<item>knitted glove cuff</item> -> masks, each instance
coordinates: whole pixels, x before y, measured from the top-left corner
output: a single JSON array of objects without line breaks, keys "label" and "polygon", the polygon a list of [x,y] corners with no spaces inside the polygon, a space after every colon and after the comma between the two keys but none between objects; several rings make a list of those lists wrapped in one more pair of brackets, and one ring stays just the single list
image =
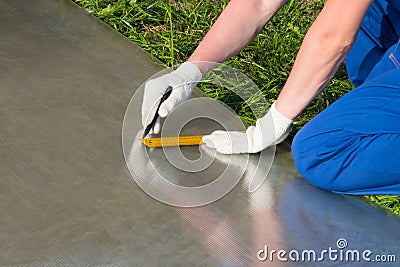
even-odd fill
[{"label": "knitted glove cuff", "polygon": [[291,126],[293,122],[293,120],[287,118],[276,110],[275,103],[274,101],[269,111],[271,114],[274,123],[275,139],[277,144],[283,141],[288,135],[290,131]]},{"label": "knitted glove cuff", "polygon": [[190,81],[191,83],[195,83],[199,82],[202,78],[202,74],[199,68],[194,64],[190,62],[185,62],[182,64],[176,69],[175,74],[177,74],[183,79],[186,81]]}]

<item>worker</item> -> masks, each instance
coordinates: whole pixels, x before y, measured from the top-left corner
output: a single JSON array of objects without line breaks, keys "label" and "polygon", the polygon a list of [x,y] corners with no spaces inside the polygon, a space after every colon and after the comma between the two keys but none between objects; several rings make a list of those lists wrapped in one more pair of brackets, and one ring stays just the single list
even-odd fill
[{"label": "worker", "polygon": [[[238,153],[256,153],[270,146],[282,142],[288,135],[293,121],[305,108],[325,87],[345,59],[349,78],[356,87],[332,104],[303,127],[294,138],[292,145],[292,152],[296,166],[301,175],[315,186],[338,193],[362,195],[371,194],[400,194],[400,97],[400,1],[392,0],[361,0],[357,1],[337,0],[328,0],[305,36],[290,74],[278,97],[265,116],[257,120],[255,126],[250,126],[245,133],[217,131],[202,138],[207,146],[225,154]],[[159,110],[160,117],[166,117],[174,107],[189,97],[193,88],[209,70],[207,62],[223,62],[248,45],[283,4],[283,0],[231,0],[188,60],[173,72],[146,82],[142,111],[143,127],[154,117],[156,103],[169,85],[173,87],[171,95],[161,106]],[[153,129],[153,133],[159,133],[161,126],[158,120]]]}]

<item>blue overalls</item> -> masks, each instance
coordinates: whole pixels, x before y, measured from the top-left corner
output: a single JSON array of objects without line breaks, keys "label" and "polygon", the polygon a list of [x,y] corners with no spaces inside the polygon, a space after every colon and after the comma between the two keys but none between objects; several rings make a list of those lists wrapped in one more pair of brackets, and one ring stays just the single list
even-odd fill
[{"label": "blue overalls", "polygon": [[295,137],[292,146],[292,151],[296,166],[301,175],[315,186],[339,193],[360,195],[377,194],[391,194],[400,195],[400,0],[376,0],[370,7],[363,21],[354,45],[346,59],[346,65],[350,79],[356,88],[342,97],[332,104],[302,128]]}]

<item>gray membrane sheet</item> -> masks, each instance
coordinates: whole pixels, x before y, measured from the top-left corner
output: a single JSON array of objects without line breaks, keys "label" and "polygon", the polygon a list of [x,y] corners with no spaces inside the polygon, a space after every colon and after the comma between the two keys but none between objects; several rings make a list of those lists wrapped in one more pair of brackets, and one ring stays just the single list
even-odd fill
[{"label": "gray membrane sheet", "polygon": [[[131,101],[135,92],[147,78],[163,69],[152,61],[149,55],[127,39],[70,1],[46,0],[0,0],[0,239],[0,266],[288,266],[364,266],[375,262],[360,262],[325,256],[323,261],[317,262],[312,260],[284,261],[290,251],[315,250],[319,259],[322,250],[335,249],[344,253],[349,250],[372,250],[371,260],[376,255],[395,255],[400,262],[400,222],[398,218],[358,198],[333,194],[313,187],[300,177],[295,169],[288,144],[278,146],[272,166],[257,167],[260,173],[254,174],[259,155],[217,156],[210,167],[195,173],[178,170],[165,157],[161,150],[144,148],[136,138],[140,133],[140,97]],[[135,181],[142,181],[154,189],[159,188],[156,173],[167,176],[172,183],[187,186],[208,185],[229,163],[229,159],[233,164],[230,175],[238,174],[241,178],[229,193],[211,204],[190,208],[171,206],[156,200],[141,189]],[[180,193],[168,187],[161,191],[170,197],[168,201],[177,200],[195,204],[201,195]],[[190,122],[184,129],[188,134],[205,133],[216,126],[202,119]],[[269,175],[255,193],[249,193],[249,179],[263,173]],[[195,159],[201,152],[198,147],[187,147],[181,150],[184,156]],[[269,252],[283,250],[287,252],[280,261],[276,253],[261,262],[266,246]],[[206,109],[228,122],[230,117],[216,107]],[[374,263],[378,266],[395,266],[395,263]]]}]

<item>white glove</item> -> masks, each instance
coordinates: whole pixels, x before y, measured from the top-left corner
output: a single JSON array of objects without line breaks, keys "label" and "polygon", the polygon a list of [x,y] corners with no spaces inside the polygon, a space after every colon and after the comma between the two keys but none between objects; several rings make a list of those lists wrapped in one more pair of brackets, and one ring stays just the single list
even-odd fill
[{"label": "white glove", "polygon": [[234,131],[215,131],[210,135],[204,136],[202,139],[209,148],[214,148],[219,152],[225,154],[254,153],[259,152],[272,145],[281,143],[288,135],[293,121],[287,118],[278,112],[275,107],[275,102],[266,115],[256,121],[256,126],[250,126],[245,133]]},{"label": "white glove", "polygon": [[[171,94],[161,105],[158,113],[160,117],[164,118],[170,113],[173,108],[190,97],[192,91],[198,82],[202,79],[202,75],[198,67],[194,63],[186,62],[179,66],[176,70],[157,78],[148,81],[145,86],[142,108],[142,124],[144,128],[151,122],[155,115],[160,99],[168,87],[172,86],[173,89]],[[162,130],[159,117],[150,133],[158,134]]]}]

